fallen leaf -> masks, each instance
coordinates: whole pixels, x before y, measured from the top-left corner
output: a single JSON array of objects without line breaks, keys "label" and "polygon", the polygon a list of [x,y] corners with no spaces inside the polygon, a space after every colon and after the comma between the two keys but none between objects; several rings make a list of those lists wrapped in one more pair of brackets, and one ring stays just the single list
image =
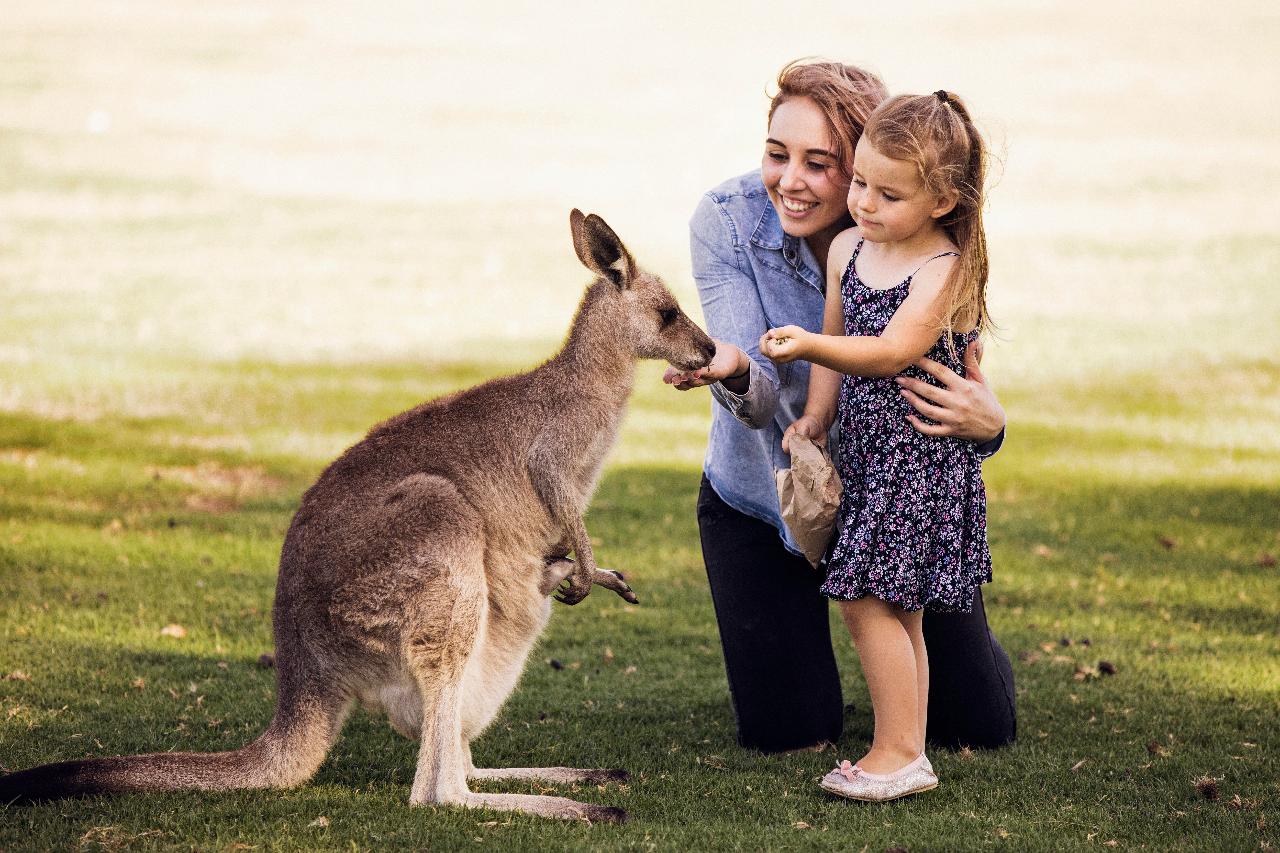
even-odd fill
[{"label": "fallen leaf", "polygon": [[1158,756],[1164,756],[1168,755],[1168,749],[1157,741],[1153,740],[1147,744],[1147,749],[1150,754]]},{"label": "fallen leaf", "polygon": [[797,821],[790,824],[793,828],[801,830],[810,829],[811,825],[806,822],[802,821]]},{"label": "fallen leaf", "polygon": [[1200,796],[1209,801],[1216,801],[1219,796],[1218,782],[1215,778],[1207,776],[1203,776],[1198,778],[1193,782],[1195,789]]},{"label": "fallen leaf", "polygon": [[1160,535],[1158,539],[1159,544],[1167,550],[1174,550],[1179,544],[1177,540],[1168,536]]},{"label": "fallen leaf", "polygon": [[307,825],[310,827],[316,827],[325,828],[330,825],[329,819],[325,816],[320,816]]},{"label": "fallen leaf", "polygon": [[1114,675],[1118,672],[1116,666],[1110,661],[1102,660],[1097,665],[1097,671],[1103,675]]},{"label": "fallen leaf", "polygon": [[7,674],[3,679],[7,681],[16,681],[29,682],[32,677],[24,671],[16,670]]},{"label": "fallen leaf", "polygon": [[1046,545],[1042,544],[1037,544],[1034,549],[1034,553],[1041,558],[1051,558],[1054,554],[1053,550]]},{"label": "fallen leaf", "polygon": [[130,686],[135,689],[141,690],[146,688],[146,680],[142,677],[138,677],[133,679]]},{"label": "fallen leaf", "polygon": [[1102,843],[1105,846],[1114,847],[1118,846],[1118,842],[1115,838]]},{"label": "fallen leaf", "polygon": [[160,630],[160,635],[179,639],[187,637],[187,629],[179,624],[171,623]]},{"label": "fallen leaf", "polygon": [[629,665],[624,669],[624,674],[632,674],[637,671],[637,667],[634,665]]},{"label": "fallen leaf", "polygon": [[1277,565],[1277,557],[1273,554],[1269,552],[1264,552],[1259,557],[1256,564],[1260,567],[1269,568]]},{"label": "fallen leaf", "polygon": [[606,663],[610,663],[614,660],[615,656],[613,651],[610,647],[606,646],[604,651],[603,658]]},{"label": "fallen leaf", "polygon": [[1076,772],[1087,763],[1088,759],[1086,758],[1080,760],[1070,768],[1071,772]]}]

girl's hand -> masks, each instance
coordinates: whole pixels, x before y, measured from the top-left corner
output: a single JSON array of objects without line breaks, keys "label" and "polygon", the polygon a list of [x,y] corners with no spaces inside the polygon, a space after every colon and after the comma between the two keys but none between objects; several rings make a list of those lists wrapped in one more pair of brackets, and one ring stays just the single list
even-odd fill
[{"label": "girl's hand", "polygon": [[673,367],[668,367],[663,376],[663,382],[672,385],[682,391],[705,386],[742,374],[750,368],[749,359],[738,347],[715,339],[716,353],[709,365],[696,371],[682,372]]},{"label": "girl's hand", "polygon": [[810,333],[798,326],[789,325],[783,327],[771,329],[762,336],[759,346],[762,353],[776,363],[785,364],[804,357],[805,346]]},{"label": "girl's hand", "polygon": [[822,425],[818,418],[812,415],[804,414],[787,428],[783,435],[782,446],[784,452],[790,453],[790,439],[793,434],[803,435],[811,440],[815,444],[821,447],[826,447],[829,432]]}]

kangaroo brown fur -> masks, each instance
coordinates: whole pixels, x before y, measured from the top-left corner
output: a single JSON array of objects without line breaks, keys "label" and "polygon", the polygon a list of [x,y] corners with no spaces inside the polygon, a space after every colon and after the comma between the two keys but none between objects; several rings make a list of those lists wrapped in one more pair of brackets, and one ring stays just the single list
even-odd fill
[{"label": "kangaroo brown fur", "polygon": [[715,345],[684,313],[659,279],[642,271],[604,220],[572,211],[570,219],[573,243],[580,261],[598,276],[585,293],[562,351],[530,372],[498,379],[418,406],[379,425],[330,465],[304,496],[283,543],[273,615],[278,690],[275,716],[263,734],[242,749],[218,754],[170,753],[87,759],[46,765],[0,777],[0,803],[130,791],[288,787],[306,782],[322,763],[355,700],[385,709],[395,730],[421,742],[409,802],[483,807],[590,820],[623,820],[624,811],[552,796],[472,793],[467,779],[537,778],[561,783],[627,778],[623,771],[560,768],[478,769],[471,764],[470,743],[491,722],[520,677],[528,654],[550,617],[549,594],[559,586],[561,601],[577,604],[596,582],[634,601],[634,595],[620,575],[597,568],[582,517],[632,390],[636,359],[660,358],[685,371],[709,364]]}]

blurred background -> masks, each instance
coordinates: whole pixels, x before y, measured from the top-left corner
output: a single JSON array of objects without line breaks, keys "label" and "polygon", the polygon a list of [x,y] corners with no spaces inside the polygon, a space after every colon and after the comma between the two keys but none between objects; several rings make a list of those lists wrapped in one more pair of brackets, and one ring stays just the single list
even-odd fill
[{"label": "blurred background", "polygon": [[35,405],[22,370],[98,371],[139,351],[176,358],[338,362],[443,358],[542,353],[562,334],[585,277],[568,246],[566,212],[574,206],[604,214],[643,262],[665,276],[696,310],[689,282],[685,224],[701,192],[758,164],[771,82],[787,60],[814,54],[862,64],[881,73],[893,91],[954,90],[970,101],[1002,162],[995,170],[988,217],[995,269],[990,300],[1003,332],[990,354],[1000,380],[1044,384],[1156,370],[1182,373],[1231,359],[1274,359],[1280,334],[1276,226],[1280,221],[1279,16],[1273,3],[1112,3],[911,3],[884,9],[845,3],[653,3],[617,9],[587,2],[482,4],[297,2],[41,2],[7,2],[0,34],[0,342],[4,407]]}]

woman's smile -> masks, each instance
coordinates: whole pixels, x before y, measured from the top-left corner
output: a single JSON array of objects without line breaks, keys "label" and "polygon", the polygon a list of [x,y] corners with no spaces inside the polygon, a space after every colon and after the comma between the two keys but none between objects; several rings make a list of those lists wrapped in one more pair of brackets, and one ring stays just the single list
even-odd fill
[{"label": "woman's smile", "polygon": [[820,202],[816,201],[806,201],[794,198],[780,193],[780,197],[784,207],[788,212],[794,215],[802,215],[819,206]]}]

